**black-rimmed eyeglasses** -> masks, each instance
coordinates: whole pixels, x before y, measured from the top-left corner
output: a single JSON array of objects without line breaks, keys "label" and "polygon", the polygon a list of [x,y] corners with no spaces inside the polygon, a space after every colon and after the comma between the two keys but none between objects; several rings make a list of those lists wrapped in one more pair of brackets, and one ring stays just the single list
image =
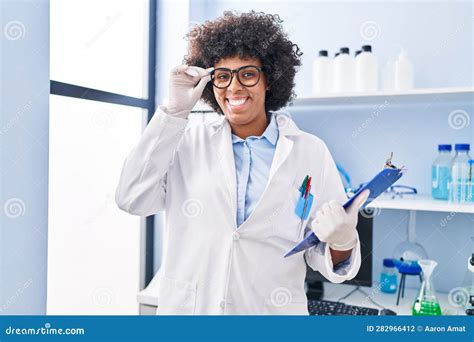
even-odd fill
[{"label": "black-rimmed eyeglasses", "polygon": [[256,85],[259,81],[261,76],[261,72],[264,70],[263,67],[259,67],[251,65],[246,65],[234,70],[227,68],[216,68],[210,73],[211,77],[211,82],[216,88],[223,89],[227,88],[232,82],[234,74],[237,74],[237,79],[243,86],[248,87],[252,87]]}]

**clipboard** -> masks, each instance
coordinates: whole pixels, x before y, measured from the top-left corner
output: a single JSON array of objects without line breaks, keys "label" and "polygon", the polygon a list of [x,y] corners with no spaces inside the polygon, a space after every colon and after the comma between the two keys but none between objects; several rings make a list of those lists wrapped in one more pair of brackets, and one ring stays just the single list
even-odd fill
[{"label": "clipboard", "polygon": [[[342,207],[346,210],[353,202],[358,195],[364,190],[369,189],[370,193],[368,198],[365,203],[361,207],[361,209],[365,208],[370,203],[399,179],[400,179],[405,171],[405,169],[399,168],[385,168],[380,172],[370,181],[358,190]],[[317,245],[320,241],[314,232],[310,232],[307,236],[284,255],[284,257],[287,257],[302,251],[313,246]]]}]

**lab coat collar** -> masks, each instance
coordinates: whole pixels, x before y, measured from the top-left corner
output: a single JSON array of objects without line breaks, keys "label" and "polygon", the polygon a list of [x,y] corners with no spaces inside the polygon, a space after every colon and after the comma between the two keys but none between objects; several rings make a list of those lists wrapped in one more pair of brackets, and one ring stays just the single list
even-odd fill
[{"label": "lab coat collar", "polygon": [[[275,112],[270,112],[272,115],[272,120],[274,120],[278,128],[278,132],[280,136],[288,136],[297,135],[301,134],[301,130],[299,129],[291,118],[291,116],[288,112],[280,111]],[[231,127],[225,115],[221,115],[215,122],[210,125],[214,130],[214,134],[218,133],[222,129],[226,126]]]}]

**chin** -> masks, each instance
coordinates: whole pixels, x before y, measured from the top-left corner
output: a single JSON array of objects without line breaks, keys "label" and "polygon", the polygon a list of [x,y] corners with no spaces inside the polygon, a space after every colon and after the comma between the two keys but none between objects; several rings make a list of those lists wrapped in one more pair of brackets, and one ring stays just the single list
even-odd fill
[{"label": "chin", "polygon": [[243,112],[239,113],[229,112],[224,112],[224,114],[229,121],[230,122],[234,124],[241,125],[246,124],[251,121],[252,118],[251,117],[248,113]]}]

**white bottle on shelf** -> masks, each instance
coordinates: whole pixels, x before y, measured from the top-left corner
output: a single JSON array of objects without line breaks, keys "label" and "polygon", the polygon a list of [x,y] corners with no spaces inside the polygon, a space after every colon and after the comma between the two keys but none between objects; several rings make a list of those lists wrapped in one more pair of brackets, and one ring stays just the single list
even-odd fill
[{"label": "white bottle on shelf", "polygon": [[356,85],[356,91],[362,92],[373,91],[378,91],[378,61],[376,56],[372,52],[372,47],[369,45],[363,45],[362,48],[362,53],[356,54],[355,63]]},{"label": "white bottle on shelf", "polygon": [[332,76],[333,61],[328,56],[328,50],[320,50],[318,56],[313,63],[312,84],[312,91],[313,95],[319,95],[331,92],[332,90],[332,86],[333,74]]},{"label": "white bottle on shelf", "polygon": [[398,57],[394,64],[394,76],[393,78],[394,90],[399,91],[409,90],[414,88],[414,73],[413,66],[406,53],[403,49],[398,56]]},{"label": "white bottle on shelf", "polygon": [[340,53],[335,57],[334,62],[334,81],[333,92],[355,92],[355,66],[354,59],[349,53],[349,48],[344,47],[340,49]]},{"label": "white bottle on shelf", "polygon": [[384,69],[383,70],[383,78],[382,76],[383,83],[382,87],[383,91],[388,92],[393,91],[394,89],[394,61],[391,59],[389,59],[386,64]]}]

